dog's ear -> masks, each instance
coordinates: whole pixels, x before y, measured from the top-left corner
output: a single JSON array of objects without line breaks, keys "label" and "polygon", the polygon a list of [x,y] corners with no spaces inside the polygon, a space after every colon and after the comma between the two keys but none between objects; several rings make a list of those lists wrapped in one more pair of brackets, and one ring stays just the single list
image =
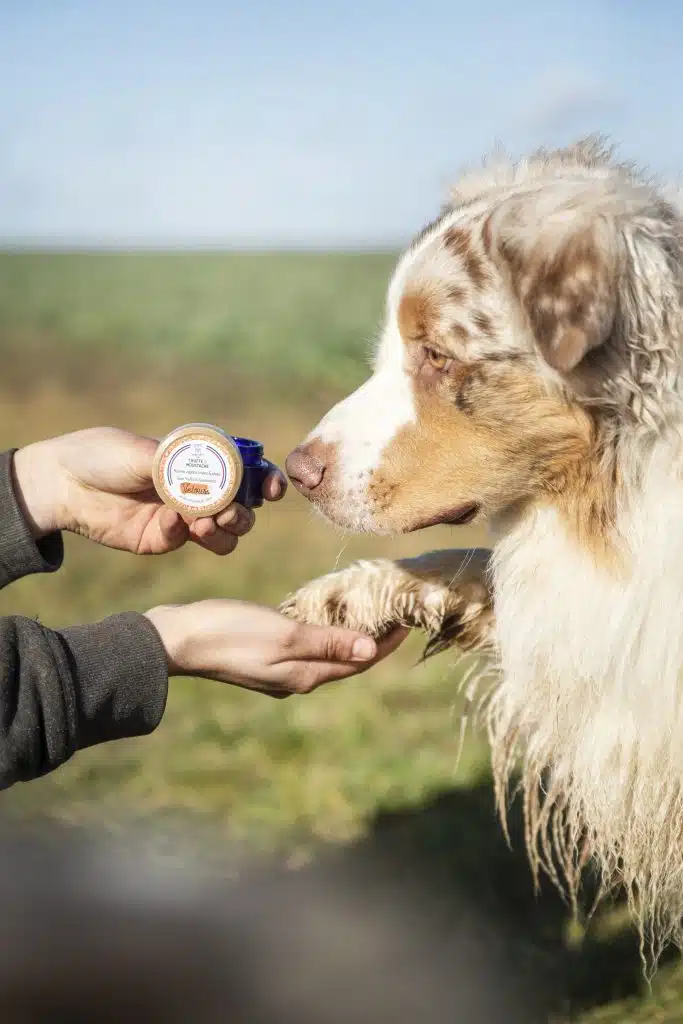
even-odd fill
[{"label": "dog's ear", "polygon": [[605,343],[611,335],[616,317],[618,260],[617,235],[612,218],[581,209],[580,204],[544,210],[536,198],[529,197],[506,202],[489,217],[484,230],[491,254],[507,276],[527,318],[540,353],[551,367],[565,374],[576,368],[587,353]]}]

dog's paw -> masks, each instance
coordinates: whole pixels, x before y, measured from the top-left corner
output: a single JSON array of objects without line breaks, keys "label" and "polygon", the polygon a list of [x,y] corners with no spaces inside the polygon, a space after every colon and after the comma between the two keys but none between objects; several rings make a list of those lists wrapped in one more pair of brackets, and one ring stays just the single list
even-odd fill
[{"label": "dog's paw", "polygon": [[365,632],[379,640],[398,626],[419,629],[429,636],[424,658],[432,656],[456,644],[465,650],[482,649],[491,644],[493,617],[490,594],[486,580],[487,551],[455,552],[445,551],[397,562],[386,560],[358,562],[345,569],[314,580],[287,598],[280,609],[287,616],[308,623],[323,625],[338,625]]},{"label": "dog's paw", "polygon": [[396,565],[390,561],[356,562],[347,568],[316,579],[306,584],[287,598],[280,608],[282,613],[303,622],[320,625],[337,625],[364,632],[380,640],[396,626],[403,623],[397,607],[398,575]]}]

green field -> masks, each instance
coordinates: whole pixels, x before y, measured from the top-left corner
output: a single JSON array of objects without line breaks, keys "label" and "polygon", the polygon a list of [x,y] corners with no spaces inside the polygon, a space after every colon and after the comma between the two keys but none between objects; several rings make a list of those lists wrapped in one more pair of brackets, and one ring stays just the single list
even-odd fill
[{"label": "green field", "polygon": [[[475,893],[514,930],[532,965],[559,978],[555,1021],[671,1022],[683,1020],[683,974],[674,961],[662,968],[649,995],[642,984],[636,942],[617,911],[600,915],[584,935],[550,891],[535,898],[518,836],[508,853],[494,817],[485,746],[470,737],[456,771],[458,732],[457,669],[448,655],[416,669],[419,641],[414,637],[392,660],[354,682],[281,703],[204,681],[173,681],[165,720],[153,737],[88,750],[52,776],[3,795],[6,814],[117,828],[134,821],[169,835],[175,826],[203,829],[296,859],[313,856],[319,843],[360,843],[381,828],[389,812],[407,850],[414,852],[414,870],[440,874],[445,884]],[[328,405],[365,377],[364,363],[382,313],[384,286],[394,258],[388,255],[174,254],[0,255],[0,347],[3,359],[0,442],[4,448],[58,432],[106,422],[157,435],[188,419],[208,420],[262,439],[271,458],[280,462]],[[290,588],[355,556],[411,553],[442,544],[482,542],[481,534],[444,532],[394,540],[344,537],[313,516],[303,500],[291,493],[281,506],[261,511],[256,530],[227,561],[191,549],[157,560],[100,550],[70,536],[65,568],[55,577],[22,581],[0,596],[0,612],[36,615],[52,626],[92,620],[117,610],[218,595],[277,603]]]},{"label": "green field", "polygon": [[370,351],[382,302],[382,288],[396,257],[386,254],[179,254],[138,254],[133,259],[118,253],[51,255],[0,254],[0,332],[3,344],[33,349],[48,344],[69,347],[89,357],[106,349],[122,357],[131,352],[157,361],[172,358],[187,364],[219,363],[227,376],[256,382],[257,393],[274,389],[301,394],[309,388],[339,390],[360,377],[362,361]]}]

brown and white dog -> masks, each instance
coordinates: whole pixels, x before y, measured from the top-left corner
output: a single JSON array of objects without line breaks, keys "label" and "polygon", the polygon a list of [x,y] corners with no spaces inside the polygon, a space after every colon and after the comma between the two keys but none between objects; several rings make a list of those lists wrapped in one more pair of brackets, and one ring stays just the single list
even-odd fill
[{"label": "brown and white dog", "polygon": [[607,887],[624,884],[651,963],[667,940],[683,943],[683,398],[681,386],[683,315],[683,212],[678,200],[614,158],[600,140],[590,139],[564,150],[537,153],[516,165],[500,158],[461,178],[441,216],[419,235],[401,259],[389,287],[386,316],[373,374],[363,386],[331,411],[287,460],[293,482],[327,518],[349,530],[393,534],[486,518],[492,529],[492,551],[441,550],[410,561],[363,562],[308,584],[284,603],[285,613],[308,621],[345,623],[380,636],[399,622],[424,628],[431,638],[428,652],[451,645],[491,651],[497,671],[487,674],[481,705],[490,740],[500,810],[513,772],[521,769],[531,861],[575,893],[583,863],[594,857]]}]

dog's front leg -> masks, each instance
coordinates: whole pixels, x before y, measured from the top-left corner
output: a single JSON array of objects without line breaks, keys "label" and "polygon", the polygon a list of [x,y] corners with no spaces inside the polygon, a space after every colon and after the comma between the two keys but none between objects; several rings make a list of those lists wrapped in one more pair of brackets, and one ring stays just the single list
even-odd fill
[{"label": "dog's front leg", "polygon": [[456,644],[464,650],[484,650],[493,648],[494,616],[488,574],[489,551],[482,549],[459,550],[454,549],[430,552],[417,557],[395,561],[387,560],[359,561],[342,570],[311,581],[286,599],[280,610],[286,615],[304,622],[326,625],[341,625],[361,630],[379,639],[399,625],[423,630],[428,636],[425,658]]}]

